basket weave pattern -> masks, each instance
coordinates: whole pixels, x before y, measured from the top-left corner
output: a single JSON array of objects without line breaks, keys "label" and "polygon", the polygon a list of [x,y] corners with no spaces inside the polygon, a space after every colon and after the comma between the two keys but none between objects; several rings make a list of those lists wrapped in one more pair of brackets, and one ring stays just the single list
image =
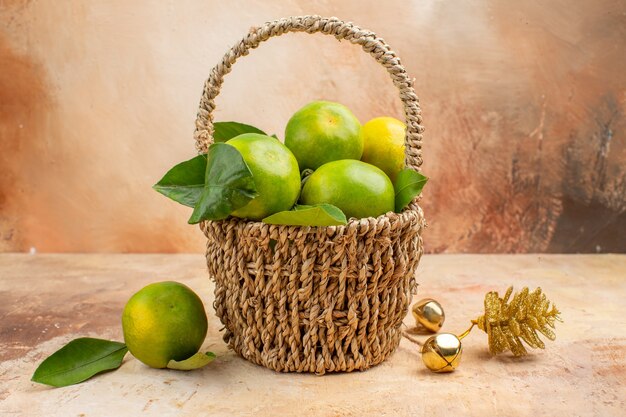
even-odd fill
[{"label": "basket weave pattern", "polygon": [[[401,323],[406,314],[416,284],[414,274],[423,251],[421,235],[425,223],[422,209],[414,202],[400,214],[390,213],[375,218],[351,219],[346,226],[316,227],[278,226],[232,218],[221,221],[204,221],[201,227],[207,238],[207,261],[209,273],[215,281],[215,311],[225,327],[224,340],[240,355],[253,362],[278,371],[323,373],[366,369],[383,361],[399,344]],[[337,19],[314,16],[302,16],[272,21],[253,29],[230,50],[212,71],[205,85],[197,116],[195,136],[197,149],[205,153],[212,142],[214,101],[220,90],[223,79],[237,59],[271,37],[290,32],[322,33],[360,45],[387,69],[400,94],[404,107],[407,127],[405,163],[416,170],[421,166],[421,119],[419,105],[410,80],[396,55],[383,40],[371,32]]]}]

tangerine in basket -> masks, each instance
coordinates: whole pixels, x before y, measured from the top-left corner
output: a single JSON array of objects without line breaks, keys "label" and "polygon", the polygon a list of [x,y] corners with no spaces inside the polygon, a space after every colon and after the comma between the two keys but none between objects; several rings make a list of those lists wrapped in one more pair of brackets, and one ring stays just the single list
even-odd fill
[{"label": "tangerine in basket", "polygon": [[264,135],[252,133],[246,133],[230,139],[226,143],[236,148],[241,154],[253,176],[258,196],[242,207],[232,212],[233,216],[255,220],[260,220],[272,214],[282,211],[291,209],[296,202],[300,193],[300,171],[298,162],[290,150],[277,139]]},{"label": "tangerine in basket", "polygon": [[326,203],[331,204],[341,209],[348,218],[352,217],[357,218],[376,217],[387,212],[394,210],[395,193],[392,182],[383,171],[372,165],[361,161],[346,159],[324,164],[309,176],[302,190],[301,203],[307,205]]},{"label": "tangerine in basket", "polygon": [[298,161],[300,169],[316,169],[328,162],[344,159],[360,159],[363,151],[363,139],[360,135],[361,126],[359,121],[347,107],[341,104],[327,101],[315,101],[306,105],[296,112],[288,121],[285,132],[285,144],[293,153]]},{"label": "tangerine in basket", "polygon": [[208,326],[206,313],[202,301],[189,287],[177,282],[166,281],[150,284],[133,295],[126,304],[122,317],[122,324],[125,343],[132,355],[145,364],[154,368],[165,368],[172,359],[179,361],[187,359],[198,352],[205,338]]},{"label": "tangerine in basket", "polygon": [[405,147],[404,141],[406,129],[406,125],[397,119],[390,117],[378,117],[369,121],[362,126],[361,133],[364,143],[364,148],[361,160],[376,166],[385,172],[394,183],[398,174],[404,167]]}]

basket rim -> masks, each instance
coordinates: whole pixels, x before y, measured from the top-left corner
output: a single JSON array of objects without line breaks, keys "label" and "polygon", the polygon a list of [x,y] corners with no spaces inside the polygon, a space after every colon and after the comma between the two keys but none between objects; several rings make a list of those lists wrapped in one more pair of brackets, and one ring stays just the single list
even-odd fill
[{"label": "basket rim", "polygon": [[228,218],[220,220],[205,220],[199,223],[200,227],[203,232],[209,224],[220,224],[235,223],[245,228],[252,229],[264,228],[270,230],[276,229],[281,230],[290,230],[305,229],[324,230],[336,232],[342,232],[348,229],[355,228],[369,227],[372,223],[390,222],[388,223],[407,222],[417,217],[426,225],[424,217],[423,209],[418,205],[417,201],[413,201],[404,209],[400,213],[390,212],[385,213],[377,217],[358,218],[350,218],[345,225],[323,226],[278,225],[263,223],[264,222],[229,216]]}]

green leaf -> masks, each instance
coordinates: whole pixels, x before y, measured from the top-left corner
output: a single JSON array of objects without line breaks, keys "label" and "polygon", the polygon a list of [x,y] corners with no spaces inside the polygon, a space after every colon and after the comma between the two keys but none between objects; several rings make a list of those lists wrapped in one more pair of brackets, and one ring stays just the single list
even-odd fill
[{"label": "green leaf", "polygon": [[[199,155],[187,161],[178,164],[168,171],[164,177],[156,184],[153,187],[156,191],[164,195],[173,200],[190,207],[195,207],[199,202],[204,190],[207,160],[207,155]],[[214,140],[217,142],[224,142],[234,137],[244,133],[253,133],[266,134],[258,128],[252,126],[236,122],[216,122],[214,125]]]},{"label": "green leaf", "polygon": [[198,223],[203,220],[220,220],[229,216],[233,211],[246,205],[258,195],[252,174],[239,151],[233,146],[223,143],[214,143],[209,148],[204,187],[199,200],[189,220],[190,224]]},{"label": "green leaf", "polygon": [[408,168],[406,168],[398,173],[394,187],[395,191],[395,211],[398,213],[402,211],[414,198],[420,194],[424,186],[428,180],[428,178],[418,172]]},{"label": "green leaf", "polygon": [[347,223],[345,215],[338,207],[328,204],[319,204],[317,205],[296,205],[293,210],[279,212],[267,217],[262,220],[264,223],[278,225],[313,226],[322,226],[343,225]]},{"label": "green leaf", "polygon": [[213,126],[214,126],[214,131],[213,138],[216,143],[225,142],[230,139],[244,133],[256,133],[265,135],[265,132],[253,126],[241,123],[230,121],[232,122],[215,122]]},{"label": "green leaf", "polygon": [[194,207],[199,200],[203,190],[205,178],[207,159],[207,155],[203,154],[195,157],[189,160],[178,164],[168,171],[162,179],[156,184],[153,187],[156,191],[177,202],[190,207]]},{"label": "green leaf", "polygon": [[200,368],[205,366],[211,362],[216,358],[215,354],[211,352],[202,353],[198,351],[196,354],[184,360],[180,361],[170,360],[168,364],[167,363],[167,368],[171,369],[180,370],[191,370]]},{"label": "green leaf", "polygon": [[72,385],[84,381],[101,372],[118,368],[128,350],[124,343],[92,338],[79,338],[70,342],[43,361],[33,374],[32,381],[57,387]]},{"label": "green leaf", "polygon": [[276,138],[274,139],[279,139],[276,134],[272,134],[271,137]]}]

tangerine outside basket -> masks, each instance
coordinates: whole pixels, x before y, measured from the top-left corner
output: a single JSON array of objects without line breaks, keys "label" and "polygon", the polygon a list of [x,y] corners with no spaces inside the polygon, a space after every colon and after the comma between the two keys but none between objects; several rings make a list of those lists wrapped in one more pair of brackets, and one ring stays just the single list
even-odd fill
[{"label": "tangerine outside basket", "polygon": [[[239,355],[252,362],[277,371],[318,373],[364,370],[380,363],[392,353],[401,341],[401,326],[416,286],[414,274],[423,251],[421,234],[426,222],[421,209],[414,200],[402,213],[387,213],[376,218],[350,219],[345,226],[315,227],[279,226],[233,218],[220,221],[203,221],[200,227],[208,239],[206,255],[209,273],[215,282],[215,311],[225,327],[224,339]],[[406,117],[405,164],[418,171],[421,165],[421,120],[419,104],[410,79],[397,56],[384,41],[372,32],[335,18],[301,16],[276,20],[254,28],[234,46],[212,70],[205,84],[196,121],[195,137],[198,151],[204,154],[213,140],[213,109],[224,78],[238,59],[271,37],[291,32],[321,33],[359,45],[385,67],[399,91]]]}]

